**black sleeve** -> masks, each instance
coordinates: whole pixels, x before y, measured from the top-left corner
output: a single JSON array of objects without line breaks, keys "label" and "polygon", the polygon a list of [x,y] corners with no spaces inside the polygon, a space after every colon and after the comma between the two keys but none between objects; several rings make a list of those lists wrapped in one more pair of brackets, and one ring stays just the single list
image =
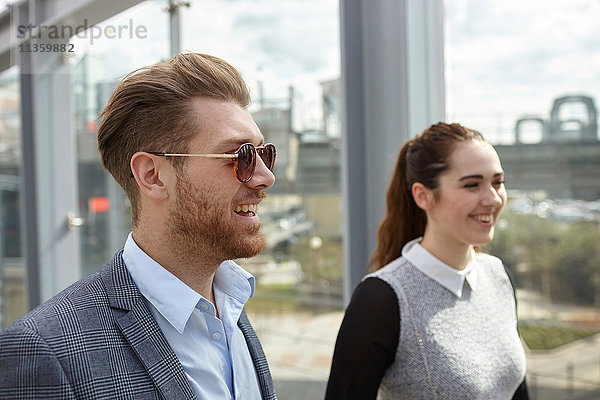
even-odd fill
[{"label": "black sleeve", "polygon": [[520,386],[518,388],[513,396],[512,400],[529,400],[530,398],[528,392],[526,381],[526,379],[524,379]]},{"label": "black sleeve", "polygon": [[[529,400],[528,388],[527,387],[526,380],[525,378],[518,388],[513,396],[512,400]],[[513,294],[515,302],[515,313],[516,311],[517,304],[516,291],[516,279],[513,273],[505,264],[504,267],[505,271],[510,281],[513,290]]]},{"label": "black sleeve", "polygon": [[504,263],[503,266],[506,274],[509,279],[513,292],[514,299],[516,304],[517,299],[516,296],[516,279],[514,274],[510,268],[508,268]]},{"label": "black sleeve", "polygon": [[395,292],[386,282],[377,278],[368,278],[357,287],[347,309],[339,331],[335,347],[330,375],[325,396],[325,400],[350,399],[370,400],[376,398],[380,382],[386,370],[394,361],[399,338],[400,320],[398,301]]}]

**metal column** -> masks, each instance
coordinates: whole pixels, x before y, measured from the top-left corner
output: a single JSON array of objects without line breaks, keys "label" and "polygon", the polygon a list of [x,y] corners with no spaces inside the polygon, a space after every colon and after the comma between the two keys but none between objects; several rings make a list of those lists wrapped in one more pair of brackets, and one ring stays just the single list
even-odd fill
[{"label": "metal column", "polygon": [[431,124],[444,119],[443,37],[442,20],[442,0],[345,0],[340,2],[341,21],[342,87],[342,120],[343,142],[342,148],[344,215],[344,269],[345,273],[344,294],[347,304],[355,287],[367,271],[368,260],[376,244],[376,232],[385,210],[385,195],[399,150],[405,141]]}]

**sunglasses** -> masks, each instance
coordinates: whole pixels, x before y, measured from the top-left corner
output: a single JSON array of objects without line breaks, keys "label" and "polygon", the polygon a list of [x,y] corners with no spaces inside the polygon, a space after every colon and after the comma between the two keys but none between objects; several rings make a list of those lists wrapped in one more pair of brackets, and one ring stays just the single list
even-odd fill
[{"label": "sunglasses", "polygon": [[149,152],[148,153],[159,156],[172,157],[201,157],[223,159],[231,159],[234,163],[234,169],[237,179],[243,183],[249,182],[252,178],[256,167],[256,155],[258,155],[269,170],[273,171],[276,155],[276,149],[274,145],[270,143],[255,147],[252,143],[244,143],[237,150],[232,153],[218,154],[196,154]]}]

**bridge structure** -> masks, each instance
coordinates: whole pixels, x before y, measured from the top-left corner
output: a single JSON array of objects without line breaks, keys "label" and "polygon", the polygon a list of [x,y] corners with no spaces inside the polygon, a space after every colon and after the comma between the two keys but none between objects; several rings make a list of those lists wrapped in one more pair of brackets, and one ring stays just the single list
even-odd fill
[{"label": "bridge structure", "polygon": [[[499,145],[495,146],[500,156],[506,176],[507,186],[511,189],[523,191],[545,191],[549,198],[570,198],[586,200],[600,200],[600,142],[598,136],[597,110],[593,98],[580,95],[573,95],[556,98],[550,113],[550,119],[546,120],[540,116],[528,116],[518,119],[515,126],[515,135],[516,143],[512,145]],[[542,130],[542,140],[538,143],[523,143],[523,125],[532,122],[539,124]],[[562,108],[574,103],[586,111],[577,118],[565,115]]]}]

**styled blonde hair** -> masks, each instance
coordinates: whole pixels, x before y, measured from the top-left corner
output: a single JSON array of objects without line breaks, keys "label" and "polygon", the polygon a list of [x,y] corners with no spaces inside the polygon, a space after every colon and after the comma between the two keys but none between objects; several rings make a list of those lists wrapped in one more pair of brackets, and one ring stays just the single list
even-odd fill
[{"label": "styled blonde hair", "polygon": [[[234,102],[245,108],[250,102],[250,95],[245,83],[237,70],[225,61],[210,55],[194,53],[181,53],[167,61],[144,67],[129,73],[117,86],[107,104],[98,116],[101,121],[98,132],[98,147],[104,167],[109,171],[126,193],[131,203],[133,226],[137,225],[139,213],[139,194],[137,185],[130,169],[130,161],[133,154],[139,151],[186,152],[189,141],[198,132],[201,121],[193,114],[192,99],[199,97],[205,97]],[[181,169],[184,159],[170,160],[176,168]]]}]

